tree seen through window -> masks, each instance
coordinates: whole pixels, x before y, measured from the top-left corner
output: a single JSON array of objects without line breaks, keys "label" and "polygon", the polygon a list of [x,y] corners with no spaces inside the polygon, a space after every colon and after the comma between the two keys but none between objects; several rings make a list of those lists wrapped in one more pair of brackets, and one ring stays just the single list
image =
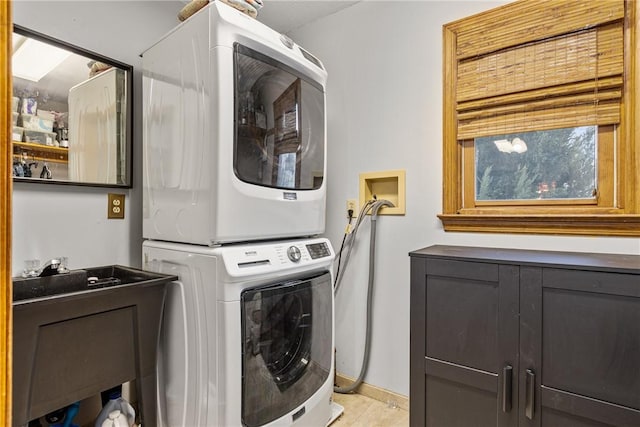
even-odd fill
[{"label": "tree seen through window", "polygon": [[475,138],[475,153],[476,201],[504,200],[569,199],[594,199],[596,192],[596,126],[579,127],[521,133]]}]

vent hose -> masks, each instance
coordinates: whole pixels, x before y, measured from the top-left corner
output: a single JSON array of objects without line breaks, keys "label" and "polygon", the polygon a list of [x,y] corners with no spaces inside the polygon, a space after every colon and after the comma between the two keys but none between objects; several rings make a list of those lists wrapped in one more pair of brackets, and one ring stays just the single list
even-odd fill
[{"label": "vent hose", "polygon": [[343,387],[334,386],[334,391],[338,393],[351,393],[363,382],[368,366],[370,351],[370,347],[372,315],[373,290],[375,271],[375,249],[377,217],[379,209],[384,206],[393,207],[394,205],[388,200],[381,199],[368,202],[363,208],[360,213],[353,232],[347,244],[349,245],[344,262],[344,266],[340,275],[336,277],[334,288],[336,294],[341,281],[352,249],[356,234],[363,217],[369,211],[371,211],[371,225],[369,255],[369,263],[366,314],[365,345],[360,373],[356,380],[350,385]]}]

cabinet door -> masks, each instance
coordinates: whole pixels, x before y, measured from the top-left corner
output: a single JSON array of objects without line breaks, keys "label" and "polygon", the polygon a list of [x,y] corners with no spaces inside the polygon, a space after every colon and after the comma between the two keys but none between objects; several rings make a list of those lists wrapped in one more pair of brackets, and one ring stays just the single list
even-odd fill
[{"label": "cabinet door", "polygon": [[533,412],[527,416],[522,409],[520,425],[581,427],[610,426],[640,426],[640,279],[637,275],[603,272],[527,267],[522,270],[521,309],[523,328],[521,335],[522,345],[521,371],[526,375],[527,368],[534,373],[535,390],[527,402],[526,378],[521,378],[521,407],[530,406]]},{"label": "cabinet door", "polygon": [[[411,400],[412,412],[411,424],[439,427],[498,426],[514,426],[517,422],[516,397],[517,391],[515,374],[518,370],[518,267],[514,266],[433,258],[428,258],[420,266],[412,265],[412,282],[420,282],[421,290],[412,285],[412,310],[420,305],[426,308],[422,320],[412,314],[412,355],[421,352],[424,365],[412,366],[412,380],[421,373],[422,379],[411,392],[418,395]],[[414,404],[423,406],[414,412]],[[421,402],[414,402],[420,396]]]}]

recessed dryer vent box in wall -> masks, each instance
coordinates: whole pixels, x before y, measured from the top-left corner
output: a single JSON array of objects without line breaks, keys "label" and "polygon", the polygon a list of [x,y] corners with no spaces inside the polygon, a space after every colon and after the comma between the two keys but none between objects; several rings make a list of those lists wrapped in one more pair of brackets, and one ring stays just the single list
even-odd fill
[{"label": "recessed dryer vent box in wall", "polygon": [[375,196],[378,200],[383,199],[388,200],[394,204],[394,207],[382,207],[377,214],[382,215],[405,215],[405,170],[391,170],[388,171],[361,173],[359,177],[359,202],[361,207]]}]

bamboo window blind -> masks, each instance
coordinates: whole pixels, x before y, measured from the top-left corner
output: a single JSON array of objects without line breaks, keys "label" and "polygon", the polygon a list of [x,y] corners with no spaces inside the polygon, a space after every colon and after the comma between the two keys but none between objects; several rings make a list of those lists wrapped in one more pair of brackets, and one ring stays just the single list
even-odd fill
[{"label": "bamboo window blind", "polygon": [[[523,3],[521,12],[531,14],[533,18],[523,25],[522,20],[501,19],[495,14],[483,25],[455,29],[455,22],[451,28],[456,34],[455,106],[457,118],[457,139],[462,140],[485,136],[590,125],[609,125],[620,123],[624,67],[623,40],[624,0],[599,1],[542,0]],[[554,21],[554,15],[563,17]]]}]

